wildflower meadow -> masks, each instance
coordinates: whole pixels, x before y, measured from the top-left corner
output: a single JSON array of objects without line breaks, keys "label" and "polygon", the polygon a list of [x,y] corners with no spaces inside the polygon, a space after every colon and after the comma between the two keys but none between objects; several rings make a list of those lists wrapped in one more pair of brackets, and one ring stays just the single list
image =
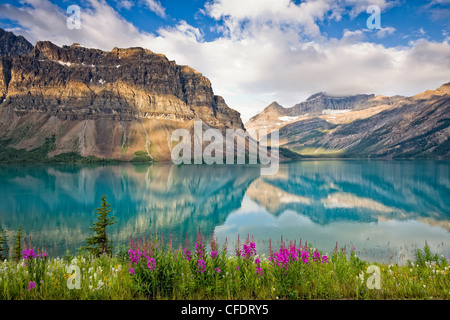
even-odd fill
[{"label": "wildflower meadow", "polygon": [[195,244],[190,244],[186,237],[185,244],[173,249],[170,238],[166,243],[157,236],[130,238],[128,248],[123,247],[116,250],[114,254],[95,255],[81,252],[75,257],[67,253],[65,257],[50,258],[43,247],[38,249],[31,247],[31,243],[25,244],[19,261],[5,259],[0,265],[0,300],[141,300],[147,299],[162,300],[181,300],[188,299],[211,300],[224,299],[228,300],[255,299],[279,300],[306,299],[437,299],[445,300],[450,298],[450,268],[446,259],[431,253],[428,247],[417,251],[415,260],[405,265],[389,265],[366,262],[357,257],[353,249],[347,252],[345,247],[326,254],[302,241],[285,243],[282,238],[276,249],[269,240],[268,255],[257,252],[255,241],[249,237],[234,244],[234,250],[230,250],[226,238],[222,245],[212,234],[207,241],[199,230]]}]

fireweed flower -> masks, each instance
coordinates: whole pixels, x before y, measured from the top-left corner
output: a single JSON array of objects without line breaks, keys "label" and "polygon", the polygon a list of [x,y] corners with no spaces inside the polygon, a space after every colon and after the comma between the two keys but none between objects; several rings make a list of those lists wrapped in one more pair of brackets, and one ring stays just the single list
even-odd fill
[{"label": "fireweed flower", "polygon": [[261,267],[257,267],[256,270],[256,272],[260,278],[263,276],[263,269]]},{"label": "fireweed flower", "polygon": [[295,246],[291,246],[289,250],[290,259],[293,260],[298,261],[298,258],[299,252]]},{"label": "fireweed flower", "polygon": [[262,278],[263,272],[263,271],[261,267],[260,266],[261,261],[260,260],[259,258],[255,258],[255,261],[254,261],[256,265],[256,272],[260,278],[261,276]]},{"label": "fireweed flower", "polygon": [[205,261],[203,259],[199,259],[198,262],[198,272],[203,273],[205,272]]},{"label": "fireweed flower", "polygon": [[289,253],[288,249],[279,248],[279,252],[274,253],[274,257],[276,261],[278,266],[287,270],[289,267]]},{"label": "fireweed flower", "polygon": [[36,285],[34,281],[30,281],[28,285],[28,290],[30,291],[36,287]]},{"label": "fireweed flower", "polygon": [[304,250],[301,254],[300,258],[301,258],[303,263],[308,263],[309,257],[309,253],[305,251]]},{"label": "fireweed flower", "polygon": [[155,259],[153,258],[149,258],[148,261],[147,265],[150,270],[153,271],[154,271],[156,267],[155,263]]},{"label": "fireweed flower", "polygon": [[218,268],[215,268],[215,270],[218,274],[219,273],[221,272],[220,268],[216,267]]},{"label": "fireweed flower", "polygon": [[128,271],[130,274],[135,275],[135,269],[134,268],[130,268]]},{"label": "fireweed flower", "polygon": [[31,258],[35,258],[37,257],[33,248],[31,249],[27,249],[22,252],[23,259],[25,260],[29,260]]},{"label": "fireweed flower", "polygon": [[203,249],[203,244],[200,240],[200,242],[197,242],[196,245],[196,253],[197,257],[200,257],[202,255]]},{"label": "fireweed flower", "polygon": [[213,251],[212,250],[210,254],[212,259],[215,259],[217,256],[217,252],[218,251],[214,250]]},{"label": "fireweed flower", "polygon": [[191,261],[191,251],[186,249],[185,248],[184,253],[185,255],[187,260],[190,261]]},{"label": "fireweed flower", "polygon": [[319,252],[318,251],[314,251],[313,256],[313,261],[320,262],[321,260],[321,256]]},{"label": "fireweed flower", "polygon": [[128,251],[129,255],[129,264],[135,263],[133,264],[137,265],[138,261],[140,261],[140,258],[143,252],[139,251],[141,250],[135,250],[131,249]]},{"label": "fireweed flower", "polygon": [[256,255],[255,243],[252,242],[248,245],[244,244],[243,247],[243,249],[242,256],[248,258],[249,260],[251,256]]}]

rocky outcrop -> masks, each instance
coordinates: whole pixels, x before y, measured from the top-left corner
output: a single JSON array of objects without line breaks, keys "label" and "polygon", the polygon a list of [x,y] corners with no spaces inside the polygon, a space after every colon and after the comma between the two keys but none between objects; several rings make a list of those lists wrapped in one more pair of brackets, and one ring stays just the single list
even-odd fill
[{"label": "rocky outcrop", "polygon": [[77,153],[84,156],[130,160],[137,151],[145,152],[154,159],[170,160],[171,134],[175,128],[191,128],[194,120],[201,119],[208,126],[224,130],[228,128],[243,128],[239,113],[227,106],[223,98],[214,95],[210,81],[200,73],[187,66],[181,66],[161,55],[142,48],[114,49],[109,52],[81,47],[77,44],[59,47],[47,41],[37,43],[31,53],[13,58],[9,64],[2,61],[0,68],[3,74],[0,80],[0,91],[4,95],[0,107],[0,138],[16,149],[33,149],[42,145],[51,136],[55,136],[55,145],[49,156],[65,153]]},{"label": "rocky outcrop", "polygon": [[258,115],[254,117],[245,125],[247,130],[268,127],[279,130],[280,140],[280,146],[293,150],[304,156],[313,157],[347,157],[358,158],[363,157],[406,158],[450,158],[450,122],[448,118],[450,111],[450,82],[435,90],[430,90],[412,97],[396,96],[392,97],[365,95],[335,98],[326,96],[322,93],[312,96],[306,101],[291,108],[284,108],[280,106],[275,109],[270,106]]}]

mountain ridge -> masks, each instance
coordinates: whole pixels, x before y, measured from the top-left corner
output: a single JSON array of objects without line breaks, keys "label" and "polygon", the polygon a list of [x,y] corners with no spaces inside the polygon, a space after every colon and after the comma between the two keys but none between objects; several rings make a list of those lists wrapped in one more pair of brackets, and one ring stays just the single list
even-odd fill
[{"label": "mountain ridge", "polygon": [[[296,152],[304,157],[373,158],[450,158],[450,147],[449,143],[450,131],[449,125],[450,103],[450,83],[445,83],[436,89],[423,92],[410,97],[398,96],[389,97],[362,94],[345,97],[332,97],[323,92],[312,95],[306,100],[290,108],[284,108],[275,102],[278,108],[267,108],[250,119],[245,125],[246,129],[250,132],[254,132],[261,128],[279,129],[280,138],[280,146]],[[319,102],[311,107],[310,101]],[[341,100],[340,105],[334,102]]]},{"label": "mountain ridge", "polygon": [[83,157],[92,156],[105,159],[133,160],[137,153],[145,153],[148,158],[168,162],[172,145],[170,135],[173,130],[181,128],[192,130],[194,120],[202,120],[206,126],[224,130],[228,128],[243,128],[239,112],[228,107],[223,98],[214,94],[210,81],[199,72],[188,66],[178,65],[163,55],[141,48],[114,48],[110,51],[83,47],[78,44],[60,47],[48,41],[39,41],[29,53],[13,57],[2,57],[0,65],[0,144],[11,153],[15,150],[34,150],[52,142],[48,154],[49,158],[63,154],[77,154]]}]

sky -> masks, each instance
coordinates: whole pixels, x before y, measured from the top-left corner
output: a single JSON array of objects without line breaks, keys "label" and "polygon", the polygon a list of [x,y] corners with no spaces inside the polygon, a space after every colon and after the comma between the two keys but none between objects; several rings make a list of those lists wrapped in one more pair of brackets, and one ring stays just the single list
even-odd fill
[{"label": "sky", "polygon": [[[222,96],[230,107],[240,112],[244,123],[275,100],[285,107],[291,107],[319,91],[334,95],[347,95],[363,93],[381,95],[401,95],[410,96],[439,86],[450,81],[450,0],[208,0],[19,0],[0,0],[0,28],[22,35],[33,44],[37,41],[48,40],[58,45],[69,45],[76,42],[86,47],[110,50],[115,47],[141,47],[163,54],[180,65],[189,65],[210,79],[215,94]],[[67,8],[74,5],[79,7],[79,14]]]}]

